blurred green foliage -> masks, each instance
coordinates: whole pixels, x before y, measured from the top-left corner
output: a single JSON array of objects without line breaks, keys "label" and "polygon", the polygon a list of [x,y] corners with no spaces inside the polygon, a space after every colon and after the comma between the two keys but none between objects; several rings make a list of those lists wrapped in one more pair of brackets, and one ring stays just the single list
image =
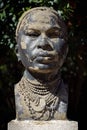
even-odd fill
[{"label": "blurred green foliage", "polygon": [[86,108],[84,111],[81,106],[83,105],[84,106],[82,102],[86,99],[87,96],[84,96],[87,94],[86,92],[83,96],[83,93],[87,91],[87,87],[86,89],[87,83],[86,84],[87,76],[87,26],[87,15],[85,10],[86,8],[86,2],[82,3],[84,2],[80,0],[16,0],[0,0],[0,52],[0,130],[6,130],[7,128],[7,124],[10,120],[15,119],[15,113],[14,92],[14,87],[15,83],[17,83],[21,77],[23,73],[23,69],[24,69],[21,64],[22,63],[18,63],[17,58],[15,54],[15,47],[16,43],[15,38],[15,34],[16,26],[18,22],[18,20],[22,13],[27,10],[34,7],[44,6],[53,7],[61,16],[65,22],[68,28],[69,40],[68,39],[69,48],[69,52],[66,60],[62,68],[62,76],[65,82],[68,83],[69,87],[69,103],[68,118],[80,121],[80,117],[79,114],[82,109],[85,113]]}]

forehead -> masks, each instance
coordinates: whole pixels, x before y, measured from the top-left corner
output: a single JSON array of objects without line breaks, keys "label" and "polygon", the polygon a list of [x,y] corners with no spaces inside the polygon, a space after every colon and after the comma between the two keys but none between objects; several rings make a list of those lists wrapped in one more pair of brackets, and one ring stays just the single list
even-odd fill
[{"label": "forehead", "polygon": [[58,18],[55,14],[51,12],[46,10],[44,11],[38,10],[40,11],[29,13],[31,14],[28,14],[27,18],[29,22],[38,22],[36,21],[44,23],[55,24],[53,23],[57,22]]},{"label": "forehead", "polygon": [[26,28],[26,27],[30,28],[28,27],[40,28],[41,26],[44,27],[45,27],[45,26],[49,28],[55,26],[59,27],[60,26],[58,22],[58,16],[52,12],[46,10],[44,11],[38,10],[40,11],[34,12],[36,11],[31,12],[28,14],[26,16],[23,20],[22,23],[23,27],[22,25],[23,28],[22,29]]}]

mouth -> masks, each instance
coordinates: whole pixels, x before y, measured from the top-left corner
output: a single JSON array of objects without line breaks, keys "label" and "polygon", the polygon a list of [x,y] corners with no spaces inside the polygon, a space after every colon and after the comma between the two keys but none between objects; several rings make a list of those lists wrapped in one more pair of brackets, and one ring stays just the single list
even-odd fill
[{"label": "mouth", "polygon": [[46,56],[39,56],[35,58],[34,61],[45,64],[47,63],[51,63],[56,60],[52,57]]},{"label": "mouth", "polygon": [[34,58],[33,61],[44,64],[51,63],[55,61],[56,61],[57,58],[54,52],[41,52],[43,51],[39,52]]}]

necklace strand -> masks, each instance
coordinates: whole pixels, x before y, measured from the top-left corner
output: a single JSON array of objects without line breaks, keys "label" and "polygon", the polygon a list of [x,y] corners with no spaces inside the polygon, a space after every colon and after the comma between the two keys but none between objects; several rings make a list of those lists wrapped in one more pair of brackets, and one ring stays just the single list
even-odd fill
[{"label": "necklace strand", "polygon": [[[58,94],[58,90],[61,83],[61,80],[58,81],[58,85],[53,87],[51,91],[50,86],[49,84],[49,86],[45,86],[40,84],[41,85],[37,84],[36,87],[33,83],[32,85],[31,82],[24,77],[22,77],[21,81],[19,83],[19,87],[18,89],[19,93],[23,95],[24,101],[27,107],[28,107],[31,114],[31,117],[35,119],[44,118],[46,118],[45,114],[46,112],[49,113],[48,116],[49,114],[48,118],[50,118],[54,115],[53,114],[57,108],[58,106],[59,99]],[[43,110],[41,106],[42,105],[44,104],[41,104],[40,106],[40,102],[42,101],[44,101],[42,102],[46,104],[43,106]],[[38,111],[37,113],[36,107],[40,108],[41,112]],[[30,104],[33,103],[33,106]],[[38,87],[39,85],[39,89]]]}]

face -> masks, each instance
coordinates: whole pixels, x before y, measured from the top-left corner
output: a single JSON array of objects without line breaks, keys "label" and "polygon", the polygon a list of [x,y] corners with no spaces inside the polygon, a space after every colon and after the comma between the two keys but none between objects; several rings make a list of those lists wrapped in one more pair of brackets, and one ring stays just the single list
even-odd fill
[{"label": "face", "polygon": [[50,12],[51,13],[46,13],[45,11],[41,12],[37,11],[38,12],[32,12],[32,16],[30,13],[26,18],[25,23],[21,29],[19,33],[18,41],[20,57],[23,64],[29,71],[41,73],[53,73],[55,70],[56,72],[59,70],[63,63],[67,53],[67,45],[64,38],[63,37],[62,33],[63,33],[62,27],[58,24],[58,17],[54,14]]}]

